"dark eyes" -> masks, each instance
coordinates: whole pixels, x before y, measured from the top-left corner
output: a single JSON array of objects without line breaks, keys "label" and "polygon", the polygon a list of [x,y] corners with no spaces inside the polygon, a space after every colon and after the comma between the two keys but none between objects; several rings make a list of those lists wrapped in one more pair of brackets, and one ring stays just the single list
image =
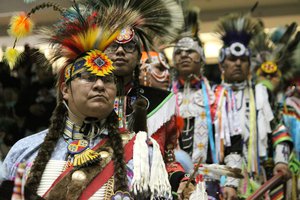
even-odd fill
[{"label": "dark eyes", "polygon": [[115,79],[113,75],[101,76],[97,76],[93,74],[86,72],[82,73],[80,73],[76,74],[77,77],[86,82],[93,83],[97,81],[99,79],[100,79],[105,83],[114,83],[115,81]]},{"label": "dark eyes", "polygon": [[239,56],[239,57],[231,55],[231,56],[228,57],[229,60],[235,62],[233,61],[237,61],[239,59],[242,61],[248,61],[249,58],[246,56]]},{"label": "dark eyes", "polygon": [[134,42],[131,42],[123,44],[113,43],[109,46],[108,46],[106,50],[110,52],[114,52],[118,50],[117,49],[120,47],[118,46],[122,46],[122,48],[123,48],[125,52],[129,53],[133,53],[136,49],[136,44]]},{"label": "dark eyes", "polygon": [[195,50],[189,49],[186,50],[178,49],[175,51],[175,55],[178,55],[182,53],[183,51],[187,53],[188,54],[190,54],[196,52]]}]

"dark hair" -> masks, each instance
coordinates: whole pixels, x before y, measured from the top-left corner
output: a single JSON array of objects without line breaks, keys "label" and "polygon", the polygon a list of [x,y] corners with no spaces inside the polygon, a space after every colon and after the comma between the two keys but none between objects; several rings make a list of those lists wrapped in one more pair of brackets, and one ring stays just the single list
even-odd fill
[{"label": "dark hair", "polygon": [[[42,143],[37,156],[35,159],[26,183],[25,188],[29,190],[31,194],[36,194],[39,185],[44,171],[47,164],[50,159],[58,140],[62,134],[64,130],[67,111],[66,107],[64,106],[62,100],[56,107],[53,112],[51,119],[51,124],[49,128],[49,132],[46,136],[43,143]],[[34,199],[34,197],[31,197],[27,199]]]},{"label": "dark hair", "polygon": [[[46,136],[44,142],[43,142],[29,174],[25,187],[27,191],[31,196],[25,198],[27,199],[34,199],[41,198],[36,195],[37,191],[39,185],[44,171],[47,164],[50,159],[58,140],[62,134],[64,130],[67,111],[66,107],[61,101],[55,109],[52,116],[50,125],[49,132]],[[118,117],[113,110],[107,120],[107,126],[109,134],[108,136],[110,140],[111,145],[114,152],[113,156],[114,166],[115,191],[120,190],[124,191],[128,191],[127,182],[127,177],[126,164],[123,157],[124,151],[121,138],[117,127],[118,121]]]},{"label": "dark hair", "polygon": [[114,166],[114,175],[115,191],[128,191],[127,180],[127,175],[126,164],[124,158],[124,149],[122,144],[122,140],[118,129],[118,117],[117,115],[113,110],[107,120],[107,127],[109,132],[108,136],[110,139],[111,145],[114,152],[113,156]]}]

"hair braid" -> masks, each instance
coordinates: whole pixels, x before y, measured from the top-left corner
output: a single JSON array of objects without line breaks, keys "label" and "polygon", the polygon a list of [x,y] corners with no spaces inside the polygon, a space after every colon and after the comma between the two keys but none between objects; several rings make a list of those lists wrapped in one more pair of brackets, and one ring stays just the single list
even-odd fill
[{"label": "hair braid", "polygon": [[118,124],[118,117],[114,111],[113,110],[108,118],[108,128],[110,141],[114,152],[113,158],[114,166],[114,175],[115,191],[121,190],[122,191],[128,191],[127,179],[127,175],[126,164],[124,158],[124,150],[117,124]]},{"label": "hair braid", "polygon": [[36,194],[39,185],[44,171],[47,164],[51,157],[51,155],[56,145],[58,140],[64,129],[65,125],[66,115],[67,111],[65,107],[61,101],[56,107],[53,112],[51,119],[51,123],[49,129],[49,131],[45,138],[43,143],[42,143],[37,156],[35,159],[26,183],[26,189],[32,194]]}]

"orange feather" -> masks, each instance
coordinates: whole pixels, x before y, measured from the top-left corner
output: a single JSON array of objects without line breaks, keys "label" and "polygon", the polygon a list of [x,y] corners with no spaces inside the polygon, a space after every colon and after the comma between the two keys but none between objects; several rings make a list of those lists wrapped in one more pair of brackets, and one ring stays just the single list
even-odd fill
[{"label": "orange feather", "polygon": [[10,23],[10,28],[8,29],[8,33],[12,36],[16,37],[17,38],[25,37],[29,35],[31,33],[34,26],[34,24],[30,18],[25,14],[27,13],[20,13],[19,15],[15,16],[12,17]]}]

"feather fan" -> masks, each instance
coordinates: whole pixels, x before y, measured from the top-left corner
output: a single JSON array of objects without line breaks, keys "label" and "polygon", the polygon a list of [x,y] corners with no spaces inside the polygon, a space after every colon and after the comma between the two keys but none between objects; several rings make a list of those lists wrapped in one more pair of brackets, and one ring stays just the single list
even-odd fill
[{"label": "feather fan", "polygon": [[241,169],[236,168],[232,168],[225,165],[213,164],[201,164],[198,170],[200,174],[204,174],[208,171],[213,174],[221,176],[223,175],[236,178],[244,178],[244,177],[241,172]]}]

